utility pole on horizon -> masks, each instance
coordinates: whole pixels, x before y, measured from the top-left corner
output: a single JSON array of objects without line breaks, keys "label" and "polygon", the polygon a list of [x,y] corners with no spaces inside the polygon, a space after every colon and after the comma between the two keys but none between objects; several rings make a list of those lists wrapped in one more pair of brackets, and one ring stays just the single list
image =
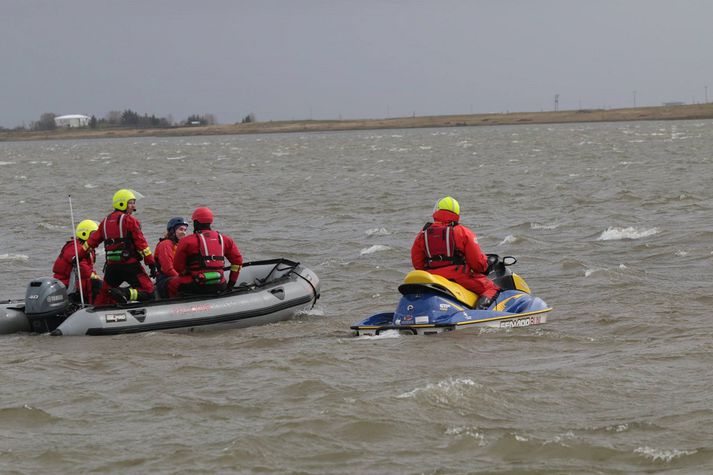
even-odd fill
[{"label": "utility pole on horizon", "polygon": [[559,110],[559,94],[555,94],[554,101],[554,110],[555,112]]},{"label": "utility pole on horizon", "polygon": [[708,103],[708,86],[706,85],[704,86],[705,96],[705,103]]},{"label": "utility pole on horizon", "polygon": [[636,96],[637,92],[635,89],[633,92],[632,90],[633,98],[633,107],[636,108]]}]

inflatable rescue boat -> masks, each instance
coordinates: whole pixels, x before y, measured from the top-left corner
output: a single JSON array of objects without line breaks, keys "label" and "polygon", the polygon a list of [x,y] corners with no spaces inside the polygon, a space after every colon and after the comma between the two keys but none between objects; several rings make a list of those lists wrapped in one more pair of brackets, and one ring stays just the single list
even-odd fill
[{"label": "inflatable rescue boat", "polygon": [[53,335],[111,335],[165,330],[188,331],[218,330],[266,324],[291,319],[301,312],[311,309],[319,298],[320,286],[319,280],[315,273],[296,262],[283,258],[245,263],[240,273],[237,285],[231,290],[213,295],[204,295],[146,302],[134,302],[100,307],[84,306],[70,302],[65,286],[58,280],[51,278],[36,279],[29,283],[24,300],[12,300],[0,301],[0,334],[22,332],[49,333]]}]

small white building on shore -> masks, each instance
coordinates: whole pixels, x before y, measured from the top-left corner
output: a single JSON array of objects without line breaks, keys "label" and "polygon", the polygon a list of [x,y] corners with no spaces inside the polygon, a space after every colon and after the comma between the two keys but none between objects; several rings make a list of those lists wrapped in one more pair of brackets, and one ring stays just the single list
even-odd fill
[{"label": "small white building on shore", "polygon": [[78,127],[87,127],[91,118],[85,115],[75,114],[69,114],[71,115],[66,115],[55,117],[55,123],[57,127],[63,127],[67,128]]}]

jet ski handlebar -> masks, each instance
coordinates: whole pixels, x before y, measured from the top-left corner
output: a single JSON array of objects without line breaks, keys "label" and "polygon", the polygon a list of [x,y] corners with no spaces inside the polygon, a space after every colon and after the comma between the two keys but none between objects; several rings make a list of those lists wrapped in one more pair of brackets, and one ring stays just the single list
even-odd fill
[{"label": "jet ski handlebar", "polygon": [[495,270],[499,270],[504,271],[505,266],[510,266],[517,263],[517,259],[513,256],[505,256],[501,259],[499,255],[495,254],[486,254],[487,258],[488,266],[486,273],[486,275],[490,273]]}]

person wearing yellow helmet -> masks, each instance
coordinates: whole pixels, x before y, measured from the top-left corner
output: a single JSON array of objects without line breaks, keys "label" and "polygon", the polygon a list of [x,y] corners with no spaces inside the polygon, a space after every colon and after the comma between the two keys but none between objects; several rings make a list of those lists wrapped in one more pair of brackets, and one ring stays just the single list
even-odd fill
[{"label": "person wearing yellow helmet", "polygon": [[[75,229],[75,236],[65,243],[53,266],[52,270],[54,277],[62,282],[69,289],[71,280],[77,278],[76,264],[75,239],[77,242],[77,249],[81,248],[91,234],[98,229],[98,224],[94,221],[86,219],[80,222]],[[101,279],[96,273],[94,269],[95,257],[94,251],[87,253],[80,253],[79,268],[79,274],[81,277],[82,293],[84,298],[87,303],[92,303],[97,295],[101,286]],[[76,291],[70,294],[75,301],[80,301],[79,288],[77,284]]]},{"label": "person wearing yellow helmet", "polygon": [[136,196],[132,190],[124,189],[120,189],[114,194],[113,199],[113,206],[115,210],[127,212],[130,214],[136,211],[135,203],[136,201]]},{"label": "person wearing yellow helmet", "polygon": [[478,243],[476,233],[460,223],[460,205],[452,196],[446,196],[436,202],[432,216],[434,221],[426,224],[416,237],[411,250],[412,263],[415,269],[424,270],[456,282],[479,296],[476,306],[479,309],[487,309],[500,289],[487,277],[488,262]]},{"label": "person wearing yellow helmet", "polygon": [[[143,234],[139,220],[132,215],[136,210],[135,204],[137,196],[132,190],[120,189],[113,196],[113,210],[99,225],[97,232],[93,233],[84,245],[85,251],[96,248],[103,242],[106,254],[106,268],[103,285],[94,305],[103,305],[119,302],[124,303],[130,301],[144,301],[153,299],[154,287],[153,283],[141,264],[141,259],[151,269],[151,273],[155,273],[155,261],[148,244]],[[128,282],[129,287],[120,287],[123,282]]]}]

